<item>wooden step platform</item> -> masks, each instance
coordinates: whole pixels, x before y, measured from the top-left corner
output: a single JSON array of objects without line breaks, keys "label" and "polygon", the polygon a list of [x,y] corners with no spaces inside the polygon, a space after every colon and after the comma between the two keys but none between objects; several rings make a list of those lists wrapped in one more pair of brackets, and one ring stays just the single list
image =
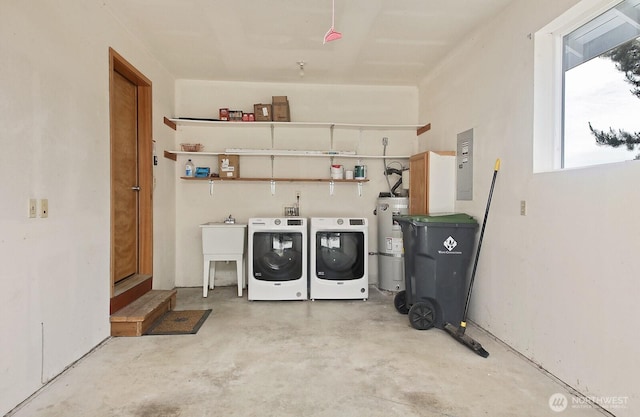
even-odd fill
[{"label": "wooden step platform", "polygon": [[110,314],[112,314],[123,308],[137,299],[152,289],[152,275],[135,274],[115,284],[113,294],[110,303]]},{"label": "wooden step platform", "polygon": [[150,290],[139,298],[123,308],[112,314],[110,318],[112,336],[140,336],[160,317],[166,312],[175,308],[177,290],[173,290]]}]

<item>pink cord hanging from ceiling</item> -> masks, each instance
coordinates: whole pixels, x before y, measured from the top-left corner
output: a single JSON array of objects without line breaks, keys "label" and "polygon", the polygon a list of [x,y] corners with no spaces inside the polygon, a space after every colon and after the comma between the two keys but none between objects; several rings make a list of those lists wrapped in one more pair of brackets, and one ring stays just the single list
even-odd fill
[{"label": "pink cord hanging from ceiling", "polygon": [[324,38],[323,44],[326,44],[328,42],[340,39],[342,38],[342,34],[339,32],[335,31],[334,27],[335,21],[335,0],[333,0],[332,3],[332,22],[331,27],[325,35]]}]

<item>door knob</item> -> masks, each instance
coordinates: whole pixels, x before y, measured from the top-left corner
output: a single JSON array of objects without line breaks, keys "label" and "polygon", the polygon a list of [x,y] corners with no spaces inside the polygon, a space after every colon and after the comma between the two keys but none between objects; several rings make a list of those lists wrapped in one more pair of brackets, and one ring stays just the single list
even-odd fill
[{"label": "door knob", "polygon": [[135,186],[131,187],[132,190],[135,191],[140,191],[140,186]]}]

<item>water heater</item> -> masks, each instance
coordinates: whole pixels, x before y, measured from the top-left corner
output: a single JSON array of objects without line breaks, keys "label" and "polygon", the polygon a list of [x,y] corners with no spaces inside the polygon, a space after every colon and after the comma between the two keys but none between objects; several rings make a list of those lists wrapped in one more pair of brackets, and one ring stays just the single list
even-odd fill
[{"label": "water heater", "polygon": [[376,213],[378,222],[378,288],[390,291],[399,291],[405,289],[403,240],[401,227],[393,221],[393,215],[406,215],[409,211],[409,199],[406,197],[380,197],[377,201]]}]

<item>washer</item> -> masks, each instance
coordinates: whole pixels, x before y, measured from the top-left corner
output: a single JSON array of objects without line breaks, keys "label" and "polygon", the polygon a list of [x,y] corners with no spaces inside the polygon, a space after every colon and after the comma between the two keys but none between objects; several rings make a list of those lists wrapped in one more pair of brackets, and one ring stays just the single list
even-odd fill
[{"label": "washer", "polygon": [[250,218],[248,224],[248,300],[306,300],[308,293],[308,279],[307,268],[308,251],[307,218],[291,217],[282,218]]},{"label": "washer", "polygon": [[368,296],[368,222],[366,218],[310,218],[310,299],[361,299],[366,300]]}]

